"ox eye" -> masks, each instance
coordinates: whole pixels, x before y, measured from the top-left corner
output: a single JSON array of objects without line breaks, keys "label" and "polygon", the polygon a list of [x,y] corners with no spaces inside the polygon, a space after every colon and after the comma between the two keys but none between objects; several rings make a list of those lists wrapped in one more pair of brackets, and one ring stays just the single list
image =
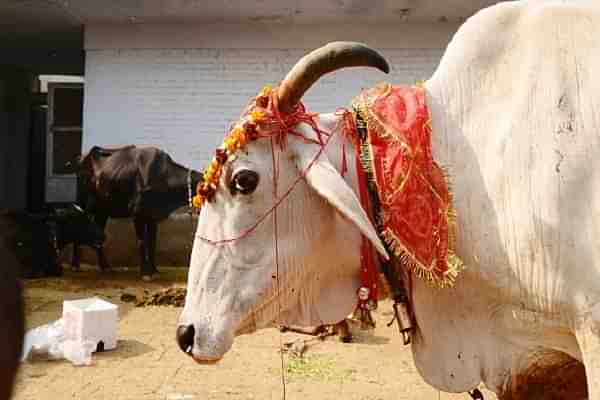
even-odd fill
[{"label": "ox eye", "polygon": [[234,195],[238,192],[245,195],[250,194],[255,190],[258,185],[259,181],[259,176],[256,172],[249,170],[241,170],[234,175],[231,181],[230,188],[231,193]]}]

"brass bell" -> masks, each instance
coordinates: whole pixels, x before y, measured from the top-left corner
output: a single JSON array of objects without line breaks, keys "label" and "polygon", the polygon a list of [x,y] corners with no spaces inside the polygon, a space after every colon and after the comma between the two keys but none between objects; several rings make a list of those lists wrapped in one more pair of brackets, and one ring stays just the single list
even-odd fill
[{"label": "brass bell", "polygon": [[406,302],[394,302],[393,306],[395,317],[398,323],[399,329],[404,341],[405,345],[410,343],[410,335],[413,328],[412,321],[409,314]]}]

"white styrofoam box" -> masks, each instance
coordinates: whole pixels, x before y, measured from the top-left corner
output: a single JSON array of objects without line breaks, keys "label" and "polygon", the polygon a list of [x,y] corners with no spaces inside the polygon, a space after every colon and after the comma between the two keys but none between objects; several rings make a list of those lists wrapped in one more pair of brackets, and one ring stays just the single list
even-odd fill
[{"label": "white styrofoam box", "polygon": [[97,343],[103,342],[103,350],[110,350],[116,348],[117,338],[118,306],[96,297],[77,300],[63,302],[63,317],[65,336],[65,340],[70,340],[83,343],[91,341]]}]

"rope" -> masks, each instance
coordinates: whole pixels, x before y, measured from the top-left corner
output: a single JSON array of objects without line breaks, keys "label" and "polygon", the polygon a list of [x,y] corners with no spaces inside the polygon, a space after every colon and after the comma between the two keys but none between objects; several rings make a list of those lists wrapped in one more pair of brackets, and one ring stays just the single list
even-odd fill
[{"label": "rope", "polygon": [[[324,134],[328,137],[321,146],[313,158],[284,194],[276,201],[272,207],[267,210],[264,214],[257,219],[255,223],[242,232],[239,236],[231,238],[216,240],[211,239],[198,235],[197,238],[213,246],[219,246],[231,243],[243,239],[255,230],[267,217],[273,213],[276,209],[291,193],[300,182],[305,179],[306,176],[314,164],[324,151],[333,136],[333,133],[327,133],[321,130],[316,125],[312,128],[318,133]],[[275,135],[271,136],[272,145],[278,142],[281,146],[281,136],[277,137]],[[290,134],[294,134],[310,142],[315,142],[302,135],[289,131]]]},{"label": "rope", "polygon": [[[281,325],[280,317],[282,308],[281,306],[280,289],[279,264],[278,239],[278,222],[276,208],[273,211],[273,241],[275,257],[276,275],[275,274],[276,281],[278,305],[277,321],[279,326]],[[277,200],[278,194],[278,188],[279,164],[277,159],[276,161],[275,150],[275,144],[273,136],[271,142],[272,163],[273,169],[273,198]],[[282,397],[283,400],[286,400],[286,387],[285,364],[283,353],[281,350],[283,345],[282,334],[280,331],[279,338],[279,343],[281,367]]]},{"label": "rope", "polygon": [[[338,126],[335,127],[333,132],[325,132],[318,127],[313,114],[306,113],[303,103],[299,103],[293,112],[289,114],[281,114],[277,104],[278,100],[276,95],[271,96],[269,117],[266,124],[272,123],[278,128],[269,134],[260,137],[270,139],[273,171],[273,194],[274,204],[260,217],[237,237],[215,240],[198,235],[197,238],[213,246],[220,246],[240,240],[251,234],[269,215],[273,214],[273,244],[274,248],[276,273],[275,277],[278,303],[277,322],[281,326],[280,316],[282,312],[279,263],[277,207],[286,199],[300,182],[305,179],[309,171],[322,154],[337,130]],[[304,141],[318,145],[319,149],[308,164],[280,198],[278,194],[279,159],[276,155],[276,144],[282,149],[286,147],[288,134],[300,138]],[[300,123],[305,123],[311,127],[316,134],[317,141],[293,130],[292,127]],[[282,395],[282,399],[286,400],[286,382],[285,359],[282,351],[280,349]],[[345,142],[342,142],[342,176],[346,173],[347,169],[346,151]],[[344,125],[342,130],[345,132],[347,128],[347,110],[339,110],[335,113],[343,113],[340,122]],[[280,331],[279,340],[279,348],[283,347],[283,335]]]}]

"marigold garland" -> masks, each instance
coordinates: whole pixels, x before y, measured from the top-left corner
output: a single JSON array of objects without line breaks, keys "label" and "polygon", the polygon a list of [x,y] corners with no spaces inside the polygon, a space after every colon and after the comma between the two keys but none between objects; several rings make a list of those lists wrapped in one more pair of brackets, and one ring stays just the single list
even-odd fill
[{"label": "marigold garland", "polygon": [[[347,121],[345,116],[342,120],[352,123],[348,131],[353,131],[353,140],[358,149],[357,154],[368,157],[364,162],[365,169],[375,171],[372,155],[372,142],[375,138],[395,142],[392,137],[402,138],[399,143],[409,143],[408,150],[424,147],[427,153],[420,172],[422,177],[429,177],[423,191],[420,179],[415,181],[420,194],[431,194],[431,209],[441,211],[432,232],[442,226],[442,234],[435,233],[436,240],[432,242],[409,235],[407,242],[401,240],[394,230],[386,229],[385,223],[380,227],[383,238],[403,264],[438,287],[453,286],[456,277],[464,265],[454,252],[454,221],[455,217],[447,177],[431,157],[429,145],[430,129],[427,110],[420,85],[415,85],[413,93],[417,93],[419,111],[408,120],[411,124],[410,129],[388,129],[378,120],[372,102],[361,98],[372,91],[364,92],[355,103],[356,112],[362,116],[368,130],[369,138],[368,143],[359,143],[358,134],[352,120]],[[287,134],[301,137],[303,140],[324,146],[323,134],[328,135],[319,129],[314,119],[316,114],[307,113],[301,101],[292,112],[284,114],[278,111],[276,89],[266,85],[253,100],[217,149],[213,158],[203,174],[203,181],[197,185],[196,194],[193,199],[193,206],[199,210],[207,201],[211,201],[216,194],[223,167],[230,157],[239,150],[243,150],[250,142],[262,137],[272,137],[278,145],[285,146]],[[398,112],[407,109],[405,104],[397,110],[392,102],[392,109],[383,103],[384,122],[390,123],[389,117],[394,117],[398,126],[406,125],[406,112]],[[317,135],[316,139],[309,138],[293,130],[300,123],[305,123],[311,126]],[[384,154],[388,158],[405,162],[399,165],[404,167],[415,162],[402,151],[396,153],[389,144],[388,147],[394,151],[391,158]],[[378,97],[387,98],[397,88],[387,84],[387,91],[379,93],[377,88],[373,91]],[[411,249],[420,249],[427,244],[434,248],[418,254]],[[382,180],[392,188],[393,195],[407,191],[401,190],[396,194],[395,184]],[[407,212],[404,218],[415,217],[415,213]],[[344,149],[342,173],[346,171]],[[403,169],[398,176],[408,176]],[[383,199],[388,191],[378,194]],[[401,215],[396,210],[388,215]],[[363,154],[363,148],[369,149],[368,154]],[[404,98],[396,93],[397,100]],[[441,199],[441,204],[437,204],[435,199]],[[418,207],[424,207],[421,200]],[[416,222],[407,225],[417,226]],[[244,234],[252,232],[253,227]],[[418,218],[421,223],[426,219]],[[388,201],[387,206],[394,205]],[[238,238],[222,241],[228,242]],[[413,232],[409,230],[400,233]],[[421,154],[419,160],[425,156]]]},{"label": "marigold garland", "polygon": [[193,206],[199,209],[203,206],[206,201],[210,201],[214,196],[217,189],[223,166],[232,154],[240,150],[245,148],[249,142],[258,138],[257,125],[265,120],[267,116],[267,112],[257,108],[260,107],[266,107],[269,103],[269,98],[273,94],[273,90],[271,86],[267,85],[261,91],[242,118],[231,130],[224,140],[221,146],[216,149],[216,154],[203,174],[203,181],[197,185],[196,195],[193,199]]}]

